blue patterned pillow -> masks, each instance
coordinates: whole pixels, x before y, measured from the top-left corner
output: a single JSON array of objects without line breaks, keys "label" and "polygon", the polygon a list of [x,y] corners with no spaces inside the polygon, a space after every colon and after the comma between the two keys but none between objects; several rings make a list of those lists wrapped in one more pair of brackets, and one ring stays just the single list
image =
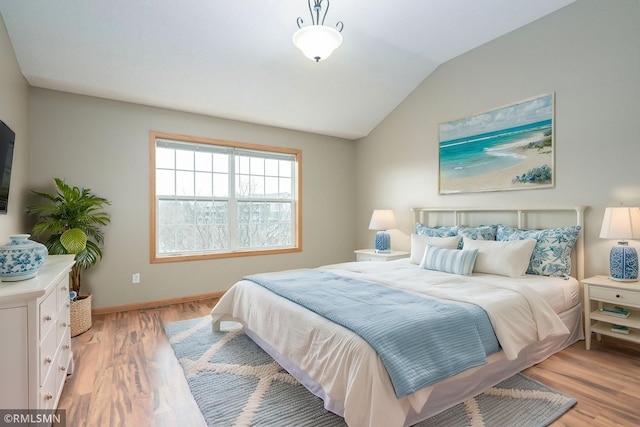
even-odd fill
[{"label": "blue patterned pillow", "polygon": [[491,225],[487,226],[467,227],[460,230],[459,233],[463,238],[466,237],[473,240],[496,240],[497,229],[498,225]]},{"label": "blue patterned pillow", "polygon": [[[425,235],[431,237],[447,237],[458,236],[460,232],[465,227],[461,226],[443,226],[429,227],[419,223],[416,223],[416,235]],[[462,239],[460,239],[457,249],[462,249]]]},{"label": "blue patterned pillow", "polygon": [[570,253],[579,235],[581,227],[577,226],[549,229],[536,230],[516,229],[507,226],[499,225],[497,231],[497,241],[506,241],[528,239],[534,239],[537,241],[526,273],[533,274],[551,276],[568,276],[571,271],[571,266]]},{"label": "blue patterned pillow", "polygon": [[445,226],[429,227],[424,225],[420,223],[417,223],[416,226],[415,234],[428,236],[433,237],[445,237],[458,236],[459,232],[464,227],[460,226]]},{"label": "blue patterned pillow", "polygon": [[478,249],[470,250],[445,249],[434,246],[427,245],[424,256],[420,265],[420,268],[468,276],[471,276],[475,262],[478,253]]}]

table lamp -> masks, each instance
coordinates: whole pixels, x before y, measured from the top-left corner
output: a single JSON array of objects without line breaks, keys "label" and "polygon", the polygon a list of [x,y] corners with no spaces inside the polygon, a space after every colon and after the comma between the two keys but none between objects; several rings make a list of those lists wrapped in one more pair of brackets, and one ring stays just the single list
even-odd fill
[{"label": "table lamp", "polygon": [[606,207],[601,230],[599,238],[608,239],[621,239],[616,246],[613,246],[610,253],[610,273],[611,279],[618,281],[638,281],[638,258],[636,249],[629,246],[625,239],[640,239],[640,207]]},{"label": "table lamp", "polygon": [[391,249],[391,243],[390,236],[387,230],[396,228],[396,221],[392,210],[384,210],[374,209],[369,226],[369,230],[378,230],[375,237],[375,251],[379,253],[388,253]]}]

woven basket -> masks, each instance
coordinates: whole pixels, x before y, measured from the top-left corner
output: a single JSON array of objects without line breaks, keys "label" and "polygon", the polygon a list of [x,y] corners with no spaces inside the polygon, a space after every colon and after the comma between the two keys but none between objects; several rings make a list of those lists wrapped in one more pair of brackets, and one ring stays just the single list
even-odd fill
[{"label": "woven basket", "polygon": [[86,296],[80,296],[75,300],[70,302],[70,315],[71,337],[74,337],[86,331],[92,327],[91,308],[91,294]]}]

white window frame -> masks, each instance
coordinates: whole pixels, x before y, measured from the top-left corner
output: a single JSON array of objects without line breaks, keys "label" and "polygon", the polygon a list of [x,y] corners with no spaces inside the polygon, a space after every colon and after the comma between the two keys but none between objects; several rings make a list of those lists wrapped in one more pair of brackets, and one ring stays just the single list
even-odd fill
[{"label": "white window frame", "polygon": [[[181,135],[152,131],[150,137],[150,254],[152,263],[187,261],[193,260],[297,252],[302,251],[301,177],[301,169],[302,155],[301,150],[295,149],[244,143]],[[229,248],[196,252],[196,251],[181,253],[160,253],[159,248],[158,217],[160,200],[170,198],[177,201],[181,196],[166,197],[156,194],[156,148],[158,144],[178,144],[193,145],[195,150],[198,145],[210,145],[208,151],[224,151],[230,154],[228,180],[229,190],[228,197],[205,197],[187,196],[186,200],[227,200],[229,204],[228,211],[228,218]],[[237,245],[236,232],[238,225],[238,217],[237,212],[238,204],[247,201],[261,203],[283,203],[291,205],[291,243],[282,246],[258,247],[242,248]],[[241,197],[235,194],[235,178],[237,173],[233,159],[235,155],[250,155],[254,152],[258,157],[295,159],[292,174],[292,192],[291,199],[260,197]]]}]

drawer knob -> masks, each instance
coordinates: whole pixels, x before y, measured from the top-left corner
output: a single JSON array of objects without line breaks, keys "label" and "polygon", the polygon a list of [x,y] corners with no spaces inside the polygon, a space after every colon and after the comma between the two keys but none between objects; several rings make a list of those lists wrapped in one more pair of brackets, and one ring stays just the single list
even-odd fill
[{"label": "drawer knob", "polygon": [[61,288],[61,291],[67,291],[67,287],[65,286]]},{"label": "drawer knob", "polygon": [[44,318],[45,321],[50,321],[52,320],[52,316],[50,315],[46,315]]},{"label": "drawer knob", "polygon": [[45,396],[45,399],[48,400],[49,400],[53,399],[53,395],[51,393],[47,393]]},{"label": "drawer knob", "polygon": [[66,328],[68,326],[66,322],[64,322],[60,325],[64,328]]},{"label": "drawer knob", "polygon": [[53,360],[49,357],[46,357],[45,360],[46,363],[51,363],[52,361]]},{"label": "drawer knob", "polygon": [[69,350],[70,349],[70,345],[66,344],[63,346],[64,351],[65,350]]},{"label": "drawer knob", "polygon": [[63,371],[67,370],[66,369],[66,367],[64,366],[60,366],[60,370]]}]

